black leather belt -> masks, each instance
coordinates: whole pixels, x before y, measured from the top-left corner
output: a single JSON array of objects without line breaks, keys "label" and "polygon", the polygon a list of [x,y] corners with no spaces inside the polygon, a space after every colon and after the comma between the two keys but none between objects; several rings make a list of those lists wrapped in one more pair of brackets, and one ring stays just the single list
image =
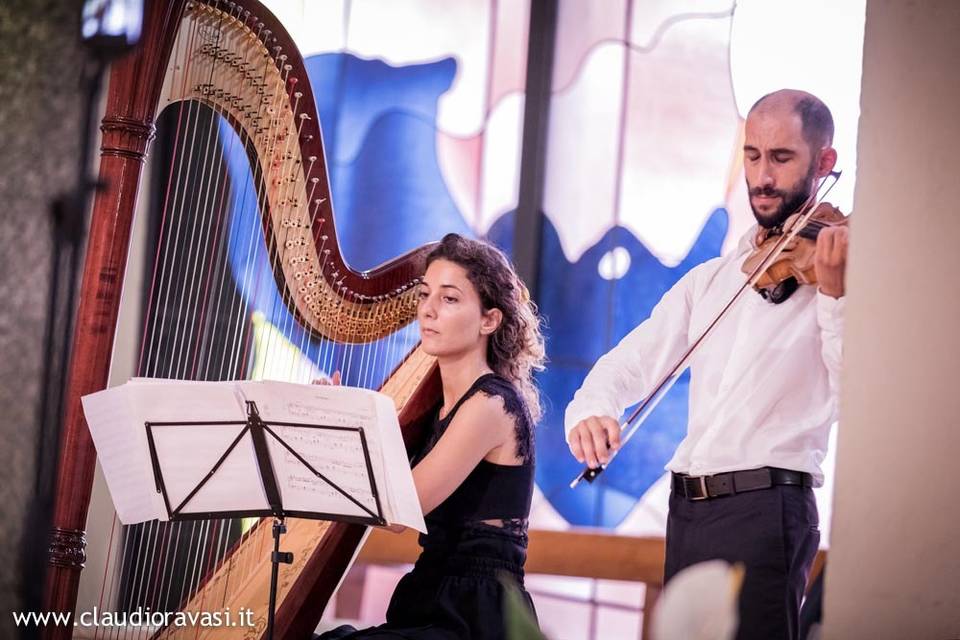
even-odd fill
[{"label": "black leather belt", "polygon": [[691,476],[684,474],[673,473],[673,489],[677,494],[690,500],[702,500],[769,488],[776,485],[791,485],[805,487],[812,487],[812,476],[808,473],[772,467],[764,467],[757,469],[729,472],[706,476]]}]

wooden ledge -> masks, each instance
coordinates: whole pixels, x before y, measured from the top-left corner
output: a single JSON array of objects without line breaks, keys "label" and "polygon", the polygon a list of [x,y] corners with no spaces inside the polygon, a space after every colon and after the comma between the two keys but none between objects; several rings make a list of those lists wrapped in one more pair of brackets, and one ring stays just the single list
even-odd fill
[{"label": "wooden ledge", "polygon": [[[530,574],[558,575],[641,582],[651,585],[662,585],[665,544],[663,538],[619,535],[599,530],[582,528],[564,531],[532,530],[529,534],[530,540],[525,571]],[[416,532],[411,530],[396,534],[380,529],[373,529],[357,559],[358,563],[386,565],[414,563],[420,552]],[[822,550],[817,555],[811,575],[811,581],[821,571],[827,553]]]}]

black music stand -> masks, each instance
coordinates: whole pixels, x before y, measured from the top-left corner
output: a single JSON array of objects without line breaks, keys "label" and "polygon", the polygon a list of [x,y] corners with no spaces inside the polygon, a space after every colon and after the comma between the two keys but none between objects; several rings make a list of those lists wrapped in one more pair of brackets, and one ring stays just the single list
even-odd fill
[{"label": "black music stand", "polygon": [[[279,565],[293,563],[293,553],[280,551],[280,535],[286,531],[284,521],[287,516],[324,520],[333,520],[370,525],[386,525],[372,467],[369,450],[363,428],[288,422],[269,422],[262,420],[255,402],[247,401],[247,421],[219,421],[145,422],[146,432],[156,488],[161,493],[168,517],[171,521],[225,517],[274,517],[272,532],[274,540],[268,610],[267,638],[273,640]],[[245,426],[208,472],[177,506],[171,506],[155,442],[154,429],[173,426]],[[270,425],[357,433],[362,449],[367,476],[376,508],[376,513],[318,471],[298,452],[271,429]],[[259,473],[269,509],[260,508],[209,512],[185,511],[191,501],[216,473],[248,432],[250,435],[256,458],[256,469]],[[365,512],[366,516],[284,509],[267,441],[268,434],[312,473]]]}]

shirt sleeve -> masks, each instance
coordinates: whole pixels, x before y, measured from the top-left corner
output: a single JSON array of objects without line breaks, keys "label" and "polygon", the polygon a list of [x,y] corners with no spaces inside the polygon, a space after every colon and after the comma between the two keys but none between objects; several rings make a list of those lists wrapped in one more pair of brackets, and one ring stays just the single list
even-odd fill
[{"label": "shirt sleeve", "polygon": [[655,384],[680,357],[688,345],[689,321],[695,278],[700,270],[699,266],[685,274],[663,297],[653,310],[649,318],[624,337],[619,344],[598,360],[566,409],[564,422],[566,436],[582,420],[591,416],[608,416],[618,420],[625,408],[643,399]]},{"label": "shirt sleeve", "polygon": [[823,361],[828,373],[829,386],[832,397],[836,401],[839,389],[839,380],[842,358],[842,337],[845,302],[845,297],[836,298],[817,292],[817,319],[821,335],[821,352]]}]

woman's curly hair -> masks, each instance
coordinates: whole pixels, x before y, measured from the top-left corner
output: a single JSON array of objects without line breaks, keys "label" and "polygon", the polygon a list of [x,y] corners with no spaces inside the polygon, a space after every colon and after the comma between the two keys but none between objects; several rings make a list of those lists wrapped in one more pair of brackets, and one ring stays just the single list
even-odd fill
[{"label": "woman's curly hair", "polygon": [[536,306],[530,299],[527,289],[504,254],[493,246],[483,241],[468,239],[452,232],[446,235],[426,259],[427,267],[436,260],[443,259],[459,265],[466,270],[468,278],[478,292],[484,310],[499,309],[503,315],[502,323],[489,338],[487,353],[488,364],[495,373],[515,384],[525,400],[533,420],[538,421],[542,414],[538,390],[533,380],[533,372],[544,369],[545,349]]}]

